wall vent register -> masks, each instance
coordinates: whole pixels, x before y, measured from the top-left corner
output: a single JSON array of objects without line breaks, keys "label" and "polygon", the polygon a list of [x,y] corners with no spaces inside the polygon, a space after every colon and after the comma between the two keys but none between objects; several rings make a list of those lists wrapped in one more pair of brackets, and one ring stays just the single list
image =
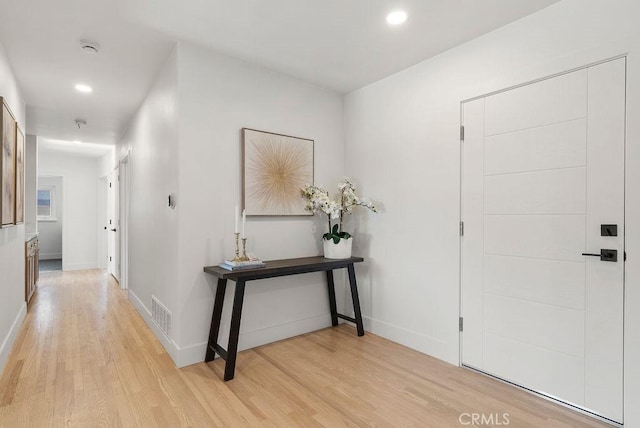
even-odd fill
[{"label": "wall vent register", "polygon": [[169,337],[171,326],[172,313],[154,296],[152,296],[152,318],[154,322],[160,329],[165,336]]}]

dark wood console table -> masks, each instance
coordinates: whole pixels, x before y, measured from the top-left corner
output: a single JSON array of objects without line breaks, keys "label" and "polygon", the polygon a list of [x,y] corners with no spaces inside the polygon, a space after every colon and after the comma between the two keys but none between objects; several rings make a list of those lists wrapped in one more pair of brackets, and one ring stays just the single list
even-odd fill
[{"label": "dark wood console table", "polygon": [[[247,281],[322,271],[326,271],[332,326],[338,325],[338,318],[344,319],[356,324],[358,336],[364,336],[364,331],[355,275],[354,264],[365,260],[360,257],[352,257],[348,259],[329,259],[319,256],[302,258],[266,261],[266,266],[258,268],[230,271],[217,266],[204,267],[204,271],[218,278],[216,293],[206,354],[205,363],[213,360],[216,352],[226,361],[224,376],[225,381],[231,380],[234,376],[245,287]],[[347,267],[355,318],[337,313],[333,270]],[[232,311],[228,346],[225,350],[217,343],[221,320],[227,281],[229,279],[236,282],[235,292]]]}]

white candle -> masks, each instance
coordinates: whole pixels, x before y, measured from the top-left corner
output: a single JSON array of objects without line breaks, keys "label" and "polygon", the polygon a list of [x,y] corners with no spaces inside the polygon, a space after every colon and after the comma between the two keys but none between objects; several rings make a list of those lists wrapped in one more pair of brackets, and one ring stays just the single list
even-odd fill
[{"label": "white candle", "polygon": [[235,207],[235,217],[234,215],[235,224],[234,233],[238,233],[239,232],[238,227],[239,209],[237,205]]},{"label": "white candle", "polygon": [[242,215],[242,238],[246,238],[245,231],[246,216],[246,212],[247,211],[243,210]]}]

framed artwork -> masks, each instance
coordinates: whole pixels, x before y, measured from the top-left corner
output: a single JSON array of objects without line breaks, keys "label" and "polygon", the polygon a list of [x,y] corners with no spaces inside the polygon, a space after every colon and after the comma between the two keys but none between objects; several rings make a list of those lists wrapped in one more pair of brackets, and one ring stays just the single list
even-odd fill
[{"label": "framed artwork", "polygon": [[16,157],[16,165],[15,172],[16,170],[15,189],[15,224],[19,224],[24,223],[24,206],[25,184],[25,136],[16,124],[16,151],[15,149]]},{"label": "framed artwork", "polygon": [[260,216],[314,215],[305,210],[305,202],[300,195],[300,191],[305,185],[313,184],[314,174],[314,140],[243,128],[242,133],[243,183],[243,206],[247,215]]},{"label": "framed artwork", "polygon": [[2,126],[2,140],[0,166],[0,210],[1,226],[3,227],[15,224],[15,198],[16,172],[15,168],[16,127],[16,122],[3,99],[1,116]]}]

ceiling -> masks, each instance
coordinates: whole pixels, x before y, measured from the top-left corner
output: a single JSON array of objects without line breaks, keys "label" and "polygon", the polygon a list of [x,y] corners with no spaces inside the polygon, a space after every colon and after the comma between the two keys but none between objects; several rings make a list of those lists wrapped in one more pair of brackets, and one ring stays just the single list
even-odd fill
[{"label": "ceiling", "polygon": [[[189,41],[299,78],[342,93],[350,92],[541,9],[559,0],[263,0],[55,0],[0,0],[0,38],[27,103],[27,133],[58,140],[75,140],[103,144],[114,144],[122,133],[148,90],[156,74],[178,40]],[[395,9],[404,9],[410,16],[405,24],[390,28],[384,17]],[[82,38],[100,43],[100,53],[86,54],[79,46]],[[81,82],[91,85],[94,90],[90,95],[75,92],[74,85]],[[85,120],[88,125],[77,128],[75,119]]]},{"label": "ceiling", "polygon": [[52,139],[44,137],[40,137],[38,140],[38,146],[39,154],[42,155],[50,152],[71,154],[75,156],[79,156],[93,158],[100,158],[108,154],[113,155],[115,148],[113,145],[78,142],[63,140]]}]

